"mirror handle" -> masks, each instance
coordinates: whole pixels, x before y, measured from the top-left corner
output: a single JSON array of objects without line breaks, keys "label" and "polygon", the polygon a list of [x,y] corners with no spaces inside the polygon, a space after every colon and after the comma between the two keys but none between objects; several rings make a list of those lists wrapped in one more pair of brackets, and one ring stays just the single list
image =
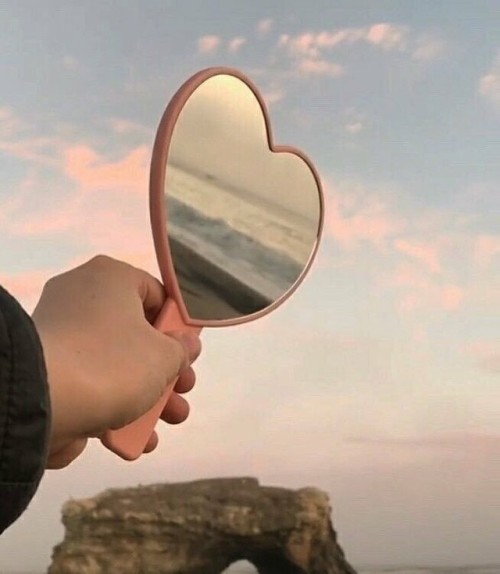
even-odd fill
[{"label": "mirror handle", "polygon": [[[104,446],[122,458],[130,461],[135,460],[142,455],[149,439],[152,434],[164,408],[176,384],[177,379],[169,384],[160,400],[147,412],[139,418],[122,428],[108,431],[101,437],[101,441]],[[162,332],[185,330],[189,329],[199,334],[201,327],[187,326],[181,316],[176,303],[173,299],[169,298],[160,312],[154,324],[155,328]]]}]

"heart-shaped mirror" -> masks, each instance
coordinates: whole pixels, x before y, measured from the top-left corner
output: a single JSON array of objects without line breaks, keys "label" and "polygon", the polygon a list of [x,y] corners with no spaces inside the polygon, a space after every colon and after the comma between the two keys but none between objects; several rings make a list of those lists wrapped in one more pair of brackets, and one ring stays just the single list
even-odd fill
[{"label": "heart-shaped mirror", "polygon": [[[156,137],[151,164],[150,197],[151,222],[160,271],[170,299],[154,325],[162,331],[189,329],[199,332],[202,327],[232,325],[255,319],[273,310],[294,292],[310,267],[317,250],[323,223],[323,196],[320,180],[310,160],[297,149],[273,144],[268,113],[263,99],[252,82],[238,71],[224,68],[212,68],[198,73],[186,82],[172,99],[163,116]],[[127,427],[107,434],[103,443],[124,458],[133,459],[141,455],[172,390],[172,384],[158,405],[140,419]]]}]

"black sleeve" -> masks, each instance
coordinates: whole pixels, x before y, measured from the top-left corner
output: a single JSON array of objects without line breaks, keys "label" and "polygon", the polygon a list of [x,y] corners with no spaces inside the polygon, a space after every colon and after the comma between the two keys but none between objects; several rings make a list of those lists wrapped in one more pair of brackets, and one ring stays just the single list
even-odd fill
[{"label": "black sleeve", "polygon": [[22,308],[19,303],[0,286],[0,534],[18,518],[27,507],[37,489],[44,472],[48,451],[50,423],[50,404],[45,363],[41,343],[34,325],[30,317]]}]

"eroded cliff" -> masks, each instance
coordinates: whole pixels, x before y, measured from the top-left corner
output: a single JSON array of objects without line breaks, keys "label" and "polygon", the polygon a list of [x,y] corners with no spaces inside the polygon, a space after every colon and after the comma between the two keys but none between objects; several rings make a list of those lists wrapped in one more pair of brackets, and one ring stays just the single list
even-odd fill
[{"label": "eroded cliff", "polygon": [[340,547],[330,518],[331,512],[328,496],[320,490],[309,488],[294,490],[276,487],[262,486],[254,478],[226,478],[171,484],[163,484],[107,491],[91,499],[68,501],[63,508],[63,522],[66,530],[63,542],[55,547],[49,574],[219,574],[232,563],[244,559],[254,564],[260,574],[356,574],[347,562]]}]

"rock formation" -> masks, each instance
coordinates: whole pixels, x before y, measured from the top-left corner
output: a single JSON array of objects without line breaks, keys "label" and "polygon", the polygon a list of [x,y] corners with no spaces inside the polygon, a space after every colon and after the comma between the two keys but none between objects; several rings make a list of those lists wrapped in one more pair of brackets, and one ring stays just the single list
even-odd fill
[{"label": "rock formation", "polygon": [[48,574],[219,574],[236,561],[247,560],[255,566],[260,574],[357,574],[347,562],[337,540],[331,522],[328,496],[318,489],[306,488],[295,491],[283,488],[262,486],[253,478],[204,479],[185,483],[155,485],[107,491],[92,499],[68,501],[63,508],[63,523],[66,529],[64,541],[54,548],[53,561]]}]

